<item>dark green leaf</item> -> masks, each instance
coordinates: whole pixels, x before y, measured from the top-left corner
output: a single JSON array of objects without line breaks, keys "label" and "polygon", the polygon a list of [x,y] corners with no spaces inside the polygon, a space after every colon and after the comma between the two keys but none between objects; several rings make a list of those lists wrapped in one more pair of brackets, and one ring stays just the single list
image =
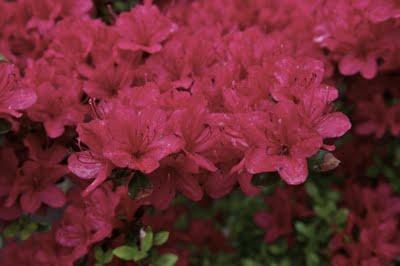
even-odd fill
[{"label": "dark green leaf", "polygon": [[150,230],[146,230],[145,233],[144,237],[141,240],[140,244],[140,248],[142,252],[146,252],[150,250],[153,244],[153,232]]},{"label": "dark green leaf", "polygon": [[140,172],[136,172],[130,181],[128,187],[129,198],[135,199],[140,191],[145,189],[149,187],[150,185],[148,178],[142,173]]},{"label": "dark green leaf", "polygon": [[4,134],[8,133],[11,129],[12,126],[10,122],[4,119],[0,118],[0,134]]},{"label": "dark green leaf", "polygon": [[138,252],[138,250],[136,247],[126,246],[121,246],[119,247],[114,249],[113,252],[114,255],[121,259],[129,261],[134,259]]},{"label": "dark green leaf", "polygon": [[168,241],[169,236],[169,232],[167,231],[161,231],[157,233],[156,234],[154,238],[154,245],[160,246],[161,245],[162,245]]},{"label": "dark green leaf", "polygon": [[163,254],[155,260],[153,265],[156,266],[174,266],[178,260],[178,258],[175,254],[167,253],[165,254]]}]

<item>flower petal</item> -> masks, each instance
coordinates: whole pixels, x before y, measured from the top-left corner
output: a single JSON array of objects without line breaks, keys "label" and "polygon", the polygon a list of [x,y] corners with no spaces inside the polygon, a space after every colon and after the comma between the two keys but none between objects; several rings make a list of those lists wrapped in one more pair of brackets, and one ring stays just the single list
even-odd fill
[{"label": "flower petal", "polygon": [[40,195],[38,192],[33,191],[29,191],[21,195],[20,202],[21,206],[23,211],[30,213],[32,213],[36,212],[39,208],[41,204]]},{"label": "flower petal", "polygon": [[66,197],[62,190],[57,187],[53,186],[49,186],[40,192],[40,198],[42,202],[54,208],[58,208],[63,206],[66,202]]},{"label": "flower petal", "polygon": [[73,173],[79,177],[83,179],[91,179],[95,177],[99,172],[103,166],[103,163],[93,156],[94,155],[90,152],[87,151],[83,152],[79,152],[72,155],[68,158],[68,169]]},{"label": "flower petal", "polygon": [[332,138],[339,137],[343,135],[351,128],[351,124],[350,121],[347,116],[342,113],[338,112],[336,112],[325,115],[320,123],[318,124],[316,129],[320,135],[324,138]]},{"label": "flower petal", "polygon": [[306,159],[301,159],[289,157],[283,157],[279,163],[278,166],[278,171],[282,179],[287,183],[291,185],[297,185],[303,183],[306,179],[308,175],[308,172],[307,163]]}]

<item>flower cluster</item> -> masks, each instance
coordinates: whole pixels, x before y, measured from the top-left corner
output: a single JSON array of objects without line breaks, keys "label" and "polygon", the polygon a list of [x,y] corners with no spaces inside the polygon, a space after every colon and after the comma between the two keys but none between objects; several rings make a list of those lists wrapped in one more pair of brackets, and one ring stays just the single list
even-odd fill
[{"label": "flower cluster", "polygon": [[398,232],[400,208],[400,198],[394,196],[389,186],[385,184],[379,184],[377,188],[373,189],[369,187],[365,187],[349,182],[344,196],[346,206],[349,206],[350,212],[344,232],[339,233],[333,237],[329,246],[330,250],[334,253],[332,260],[332,265],[338,266],[347,265],[387,265],[400,254],[400,236]]},{"label": "flower cluster", "polygon": [[[383,137],[387,131],[396,136],[400,134],[400,110],[397,72],[400,53],[400,6],[397,0],[327,0],[253,0],[139,1],[67,0],[0,0],[0,29],[0,226],[5,245],[0,251],[1,265],[73,265],[77,263],[121,265],[137,265],[168,265],[177,260],[171,253],[179,256],[178,265],[189,265],[195,257],[207,252],[232,254],[238,247],[229,243],[229,230],[218,225],[227,221],[216,212],[204,219],[189,215],[190,208],[173,202],[188,200],[206,204],[230,194],[238,188],[248,197],[264,192],[261,186],[255,184],[261,174],[284,184],[265,197],[267,208],[254,210],[249,219],[265,231],[264,241],[269,245],[283,239],[291,246],[295,245],[298,228],[291,225],[294,220],[322,217],[335,213],[337,209],[323,213],[309,202],[318,196],[302,187],[292,188],[305,182],[312,171],[322,172],[336,167],[340,162],[330,153],[321,165],[314,165],[320,155],[335,151],[337,142],[352,127],[345,108],[351,109],[355,135]],[[343,205],[350,209],[345,232],[337,232],[330,245],[332,263],[340,265],[363,263],[388,263],[399,254],[397,233],[398,198],[391,196],[386,183],[369,189],[354,182],[343,188],[341,184],[328,188],[345,191]],[[342,159],[361,151],[353,143],[343,145],[338,156],[343,162],[342,172],[356,178],[372,149],[366,144],[361,146],[367,152],[354,158]],[[170,239],[155,240],[152,230],[169,230]],[[349,245],[344,239],[355,228],[361,232]],[[180,219],[189,219],[183,229],[174,226]],[[380,242],[385,246],[376,254],[370,253]],[[338,99],[344,99],[343,113],[339,109]]]}]

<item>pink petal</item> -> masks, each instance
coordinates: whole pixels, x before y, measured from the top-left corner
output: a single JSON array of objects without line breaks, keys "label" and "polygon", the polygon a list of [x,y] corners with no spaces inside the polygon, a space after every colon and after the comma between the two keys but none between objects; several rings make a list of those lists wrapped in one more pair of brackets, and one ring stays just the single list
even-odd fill
[{"label": "pink petal", "polygon": [[209,176],[203,186],[207,193],[211,198],[216,199],[220,198],[228,194],[232,189],[236,182],[236,178],[235,175],[230,174],[226,173],[221,173],[217,172]]},{"label": "pink petal", "polygon": [[174,185],[170,176],[167,176],[164,178],[158,176],[154,176],[150,175],[149,178],[150,178],[153,185],[153,191],[151,195],[151,199],[152,203],[155,207],[155,208],[163,210],[164,209],[168,208],[171,202],[174,198],[176,193],[176,190]]},{"label": "pink petal", "polygon": [[21,206],[23,211],[30,213],[33,213],[38,210],[41,204],[40,195],[38,192],[30,191],[29,191],[21,195],[20,202]]},{"label": "pink petal", "polygon": [[18,89],[10,92],[10,96],[7,99],[4,104],[8,105],[8,109],[21,110],[26,109],[31,106],[36,102],[37,98],[36,94],[33,90],[25,89]]},{"label": "pink petal", "polygon": [[104,151],[104,156],[111,160],[116,166],[121,167],[127,167],[130,163],[132,159],[132,157],[128,152],[116,150],[110,150],[112,149]]},{"label": "pink petal", "polygon": [[378,71],[378,66],[375,57],[371,56],[369,56],[365,62],[363,64],[360,71],[363,77],[367,79],[371,79],[375,77]]},{"label": "pink petal", "polygon": [[314,134],[309,136],[308,137],[292,146],[290,150],[290,154],[295,157],[301,158],[305,158],[310,157],[316,153],[321,147],[323,143],[322,141],[322,137],[318,134]]},{"label": "pink petal", "polygon": [[180,192],[190,199],[194,201],[198,201],[202,199],[203,195],[203,191],[198,182],[198,181],[195,176],[191,175],[182,175],[184,176],[177,177],[177,178],[176,182]]},{"label": "pink petal", "polygon": [[248,171],[253,174],[265,172],[270,172],[275,170],[277,168],[275,168],[277,157],[275,156],[271,156],[266,154],[266,150],[262,148],[258,148],[250,151],[246,154],[245,159],[245,165]]},{"label": "pink petal", "polygon": [[103,167],[103,163],[93,156],[91,152],[87,151],[83,152],[79,152],[71,155],[68,159],[68,169],[73,173],[79,177],[83,179],[91,179],[95,177]]},{"label": "pink petal", "polygon": [[186,155],[190,160],[194,162],[199,166],[203,168],[212,172],[215,172],[217,169],[213,162],[212,162],[203,156],[200,155],[195,153],[186,153]]},{"label": "pink petal", "polygon": [[146,156],[143,156],[138,159],[134,159],[130,162],[128,166],[129,168],[142,171],[142,172],[147,174],[152,172],[155,170],[159,167],[159,162],[152,157],[147,156],[149,155],[144,155]]},{"label": "pink petal", "polygon": [[257,194],[261,191],[261,189],[251,183],[251,181],[253,177],[250,173],[244,172],[238,176],[238,181],[241,188],[244,193],[249,196],[253,196]]},{"label": "pink petal", "polygon": [[56,120],[48,120],[44,122],[44,126],[46,130],[47,135],[51,138],[56,138],[60,136],[64,133],[64,125],[58,121]]},{"label": "pink petal", "polygon": [[340,62],[339,63],[339,68],[340,72],[344,75],[353,75],[357,73],[361,70],[362,66],[362,62],[352,54],[349,54],[342,58]]},{"label": "pink petal", "polygon": [[342,113],[338,112],[334,112],[326,115],[323,117],[322,121],[318,124],[316,129],[320,135],[324,138],[332,138],[339,137],[343,135],[351,128],[351,124],[347,116]]},{"label": "pink petal", "polygon": [[170,135],[156,141],[149,145],[147,155],[153,157],[156,161],[160,160],[168,155],[172,154],[177,152],[182,148],[183,144],[182,140],[178,137],[174,135]]},{"label": "pink petal", "polygon": [[97,175],[92,183],[84,190],[82,194],[84,197],[86,196],[104,182],[111,173],[113,168],[113,166],[112,164],[108,162],[101,168],[97,174]]},{"label": "pink petal", "polygon": [[255,224],[256,224],[260,227],[266,229],[268,229],[268,227],[270,224],[271,219],[271,215],[266,212],[259,212],[255,214],[254,213],[253,219]]},{"label": "pink petal", "polygon": [[308,172],[307,163],[306,159],[300,159],[288,157],[283,157],[281,161],[278,166],[278,171],[282,179],[287,183],[291,185],[297,185],[303,183],[306,179],[308,175]]},{"label": "pink petal", "polygon": [[82,232],[80,227],[78,226],[80,225],[65,225],[67,226],[63,226],[57,230],[56,235],[56,239],[59,244],[66,247],[74,247],[84,243],[85,241],[84,236],[84,232]]},{"label": "pink petal", "polygon": [[41,191],[40,194],[41,201],[46,204],[52,207],[57,208],[61,207],[66,203],[66,199],[65,195],[62,191],[62,190],[55,186],[48,186],[48,187]]}]

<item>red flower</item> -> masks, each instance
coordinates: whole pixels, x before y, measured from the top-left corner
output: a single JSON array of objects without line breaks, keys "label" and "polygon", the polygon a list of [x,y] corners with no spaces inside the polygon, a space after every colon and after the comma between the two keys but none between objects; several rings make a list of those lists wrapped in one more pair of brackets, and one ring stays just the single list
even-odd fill
[{"label": "red flower", "polygon": [[72,205],[68,206],[56,231],[56,239],[59,244],[65,247],[70,247],[74,248],[74,253],[79,254],[79,257],[86,253],[89,245],[102,240],[110,235],[112,231],[115,212],[115,209],[119,202],[119,196],[115,193],[108,186],[104,186],[97,189],[82,201],[78,193],[75,194],[75,198],[73,197]]},{"label": "red flower", "polygon": [[58,165],[51,167],[44,166],[32,161],[26,161],[17,176],[14,182],[8,199],[7,200],[6,206],[11,206],[16,201],[18,196],[21,195],[20,200],[20,204],[23,210],[30,213],[33,213],[37,211],[43,203],[52,207],[57,208],[61,207],[66,203],[66,198],[61,189],[55,186],[55,183],[64,175],[68,173],[67,169],[63,166]]},{"label": "red flower", "polygon": [[202,199],[203,195],[203,191],[199,183],[199,177],[189,172],[185,168],[184,160],[181,156],[177,158],[166,158],[159,169],[148,176],[153,185],[153,190],[151,197],[152,202],[156,208],[163,209],[167,208],[175,196],[177,190],[193,201],[198,201]]},{"label": "red flower", "polygon": [[43,143],[36,136],[32,135],[28,135],[24,140],[24,144],[29,150],[29,159],[30,159],[44,166],[51,167],[59,163],[66,157],[67,153],[67,149],[63,146],[59,144],[55,144],[48,148],[43,149]]},{"label": "red flower", "polygon": [[138,111],[119,108],[113,111],[112,117],[107,122],[107,131],[111,139],[104,151],[104,156],[111,160],[117,167],[128,167],[134,170],[138,170],[146,173],[150,173],[159,167],[159,161],[168,155],[177,152],[182,146],[182,141],[175,135],[169,134],[165,131],[166,123],[166,115],[162,110],[146,109]]},{"label": "red flower", "polygon": [[380,94],[376,94],[371,101],[358,101],[357,106],[356,116],[361,121],[356,125],[355,130],[359,135],[366,135],[375,134],[375,138],[382,138],[386,131],[390,127],[391,123],[391,119],[389,107],[386,106],[384,100]]},{"label": "red flower", "polygon": [[211,171],[216,171],[217,169],[213,162],[204,155],[208,152],[212,151],[219,139],[218,129],[214,128],[209,125],[207,110],[202,106],[198,105],[184,110],[175,111],[171,119],[172,126],[174,129],[174,133],[182,139],[184,144],[182,149],[185,155],[188,160],[188,164],[193,164],[193,166],[187,166],[196,172],[198,167]]},{"label": "red flower", "polygon": [[107,99],[114,96],[117,96],[119,90],[124,89],[130,86],[133,80],[133,75],[132,66],[125,63],[120,64],[116,64],[112,61],[108,61],[96,66],[96,69],[86,68],[80,68],[80,72],[86,76],[88,80],[84,84],[83,90],[90,96],[101,99]]},{"label": "red flower", "polygon": [[13,182],[17,173],[18,161],[13,150],[11,149],[0,149],[0,167],[2,170],[0,173],[0,220],[12,220],[19,217],[21,213],[20,209],[17,205],[13,205],[8,207],[5,206],[5,201],[11,190]]},{"label": "red flower", "polygon": [[79,140],[88,146],[89,150],[75,153],[70,156],[68,160],[68,166],[69,170],[81,178],[87,180],[94,179],[94,181],[87,187],[82,195],[86,195],[95,189],[110,175],[113,168],[113,165],[110,160],[106,159],[103,155],[103,150],[108,141],[106,128],[105,126],[105,122],[101,120],[95,120],[88,123],[79,125],[77,129],[79,136]]},{"label": "red flower", "polygon": [[52,138],[56,138],[60,136],[64,133],[64,127],[68,125],[75,125],[82,121],[84,117],[84,113],[86,109],[84,106],[80,104],[80,92],[75,88],[56,89],[48,83],[44,83],[37,88],[38,100],[34,106],[28,110],[28,114],[31,119],[39,122],[43,122],[47,135]]},{"label": "red flower", "polygon": [[304,190],[297,190],[286,188],[285,189],[277,188],[272,196],[265,198],[265,202],[269,209],[268,211],[263,211],[259,212],[254,215],[254,222],[266,231],[264,239],[267,243],[271,243],[280,237],[289,237],[293,230],[293,218],[303,218],[311,215],[312,211],[307,206]]},{"label": "red flower", "polygon": [[116,21],[116,26],[121,35],[121,39],[118,44],[118,48],[134,51],[143,51],[152,54],[158,52],[162,49],[161,43],[168,38],[169,35],[177,30],[177,26],[170,21],[167,17],[163,16],[155,5],[151,5],[150,1],[145,1],[145,5],[137,5],[129,12],[121,14]]},{"label": "red flower", "polygon": [[0,61],[0,115],[10,115],[15,117],[19,117],[22,115],[19,111],[26,109],[34,104],[37,98],[36,93],[32,90],[24,87],[18,82],[19,75],[16,68],[12,65]]},{"label": "red flower", "polygon": [[254,149],[248,152],[245,158],[248,171],[252,173],[257,173],[277,170],[282,178],[289,184],[298,184],[304,182],[308,175],[308,171],[306,158],[310,157],[316,153],[322,145],[322,137],[314,130],[304,122],[298,112],[296,105],[282,102],[275,105],[272,111],[264,121],[265,126],[258,128],[253,128],[254,132],[248,133],[254,136],[254,140],[261,140]]}]

